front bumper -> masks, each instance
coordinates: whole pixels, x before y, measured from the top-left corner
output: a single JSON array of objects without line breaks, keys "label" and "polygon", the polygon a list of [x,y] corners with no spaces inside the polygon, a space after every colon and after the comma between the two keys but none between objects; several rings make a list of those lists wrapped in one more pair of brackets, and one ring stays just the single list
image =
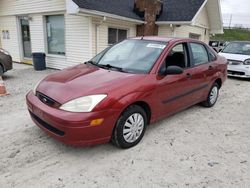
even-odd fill
[{"label": "front bumper", "polygon": [[250,65],[228,65],[228,76],[237,77],[246,78],[250,78]]},{"label": "front bumper", "polygon": [[[26,97],[27,106],[33,121],[38,126],[48,134],[54,138],[66,144],[72,145],[85,146],[103,143],[109,142],[112,134],[113,128],[118,118],[120,113],[118,110],[114,110],[110,109],[105,111],[85,113],[73,113],[64,111],[48,106],[40,101],[33,93],[34,92],[29,92]],[[101,125],[95,126],[91,126],[90,122],[95,119],[99,119],[100,118],[104,119]]]}]

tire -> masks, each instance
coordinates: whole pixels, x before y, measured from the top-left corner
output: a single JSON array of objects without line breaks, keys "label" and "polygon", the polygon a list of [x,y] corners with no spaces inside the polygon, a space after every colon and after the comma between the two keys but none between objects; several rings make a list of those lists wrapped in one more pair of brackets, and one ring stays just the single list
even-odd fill
[{"label": "tire", "polygon": [[138,144],[141,140],[146,130],[147,124],[147,116],[145,111],[140,106],[136,105],[131,105],[122,113],[117,122],[113,132],[112,139],[113,144],[123,149],[130,148]]},{"label": "tire", "polygon": [[4,71],[2,66],[1,65],[0,63],[0,76],[3,76]]},{"label": "tire", "polygon": [[206,101],[203,101],[201,104],[205,107],[213,107],[217,101],[219,94],[219,85],[216,83],[214,83],[211,88],[208,94]]}]

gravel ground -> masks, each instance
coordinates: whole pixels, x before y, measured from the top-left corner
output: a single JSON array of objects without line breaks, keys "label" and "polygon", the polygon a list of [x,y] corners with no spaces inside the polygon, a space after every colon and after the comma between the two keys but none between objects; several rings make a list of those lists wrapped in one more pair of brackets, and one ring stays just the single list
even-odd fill
[{"label": "gravel ground", "polygon": [[48,70],[36,73],[31,66],[14,64],[14,70],[7,73],[4,78],[7,89],[10,95],[0,99],[0,187],[6,188],[11,187],[88,187],[188,187],[192,188],[197,187],[250,187],[250,117],[249,113],[250,101],[250,82],[236,79],[228,79],[221,91],[217,105],[210,109],[201,107],[197,105],[149,127],[141,143],[135,147],[128,150],[117,149],[111,143],[87,148],[76,148],[64,145],[50,138],[33,123],[28,114],[25,103],[25,94],[44,76],[56,70]]}]

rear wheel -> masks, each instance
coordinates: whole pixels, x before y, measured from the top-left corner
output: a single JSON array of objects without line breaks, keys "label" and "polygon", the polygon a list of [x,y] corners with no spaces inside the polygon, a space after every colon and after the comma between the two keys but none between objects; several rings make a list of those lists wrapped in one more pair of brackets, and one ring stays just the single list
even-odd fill
[{"label": "rear wheel", "polygon": [[116,124],[112,137],[112,141],[117,147],[124,148],[129,148],[134,146],[138,144],[141,140],[145,132],[147,124],[147,116],[145,111],[140,106],[136,105],[132,105],[125,110],[119,118]]},{"label": "rear wheel", "polygon": [[214,83],[210,90],[208,95],[206,101],[202,102],[201,104],[206,107],[210,107],[214,106],[217,101],[219,94],[219,85],[216,83]]}]

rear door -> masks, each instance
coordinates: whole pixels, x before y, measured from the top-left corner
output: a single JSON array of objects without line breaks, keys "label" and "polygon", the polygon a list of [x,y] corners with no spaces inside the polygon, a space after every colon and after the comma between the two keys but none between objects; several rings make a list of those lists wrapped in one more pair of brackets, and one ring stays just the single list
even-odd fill
[{"label": "rear door", "polygon": [[198,43],[192,42],[188,44],[190,53],[190,57],[191,67],[189,71],[190,75],[191,75],[190,84],[192,84],[193,85],[192,100],[195,103],[200,102],[204,97],[207,93],[207,91],[209,88],[209,84],[214,73],[214,71],[215,65],[214,67],[213,62],[214,61],[210,62],[209,52],[208,54],[207,47],[201,43]]}]

